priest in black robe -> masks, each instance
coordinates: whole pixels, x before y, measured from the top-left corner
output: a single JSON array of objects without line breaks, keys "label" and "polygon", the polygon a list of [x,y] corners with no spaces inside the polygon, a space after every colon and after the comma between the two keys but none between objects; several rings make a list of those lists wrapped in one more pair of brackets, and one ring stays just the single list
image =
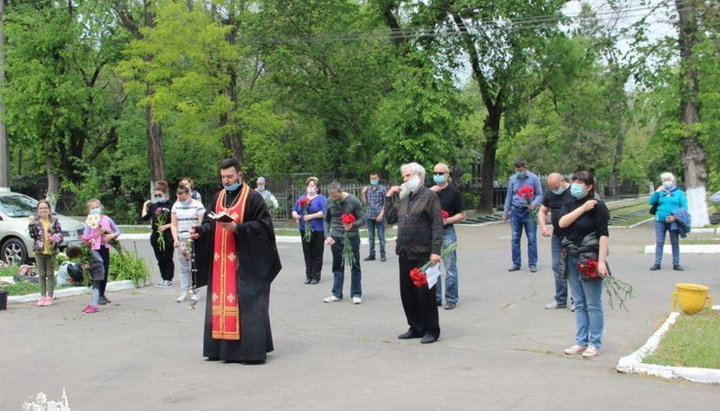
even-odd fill
[{"label": "priest in black robe", "polygon": [[[243,181],[239,161],[231,158],[223,161],[220,166],[220,175],[224,188],[218,192],[206,206],[206,212],[202,224],[191,232],[195,241],[197,275],[195,281],[197,286],[208,286],[207,293],[203,348],[203,355],[210,360],[221,360],[227,362],[262,363],[267,359],[267,353],[274,350],[269,315],[269,300],[271,284],[281,268],[271,216],[261,195]],[[233,221],[223,222],[213,216],[222,213],[229,215]]]}]

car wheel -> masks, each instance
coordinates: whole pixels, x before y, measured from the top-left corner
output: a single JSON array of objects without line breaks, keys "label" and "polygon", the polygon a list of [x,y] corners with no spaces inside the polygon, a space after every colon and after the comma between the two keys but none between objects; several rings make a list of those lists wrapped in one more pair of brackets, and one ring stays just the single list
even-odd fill
[{"label": "car wheel", "polygon": [[28,254],[26,248],[24,244],[20,239],[16,238],[10,238],[5,241],[0,249],[0,255],[3,260],[11,264],[22,264],[26,262],[28,258]]}]

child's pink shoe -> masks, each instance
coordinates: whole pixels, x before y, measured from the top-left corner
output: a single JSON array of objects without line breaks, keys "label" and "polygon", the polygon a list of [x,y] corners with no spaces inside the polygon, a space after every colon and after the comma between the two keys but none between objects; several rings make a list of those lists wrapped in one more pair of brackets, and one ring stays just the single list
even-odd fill
[{"label": "child's pink shoe", "polygon": [[89,304],[85,306],[82,310],[82,312],[85,312],[92,306]]},{"label": "child's pink shoe", "polygon": [[100,311],[99,310],[98,307],[94,306],[91,306],[84,312],[88,314],[92,313],[96,313]]},{"label": "child's pink shoe", "polygon": [[46,305],[45,300],[46,302],[46,297],[39,297],[37,301],[37,306],[44,306]]},{"label": "child's pink shoe", "polygon": [[53,305],[53,298],[51,297],[47,297],[45,300],[45,306],[49,306]]}]

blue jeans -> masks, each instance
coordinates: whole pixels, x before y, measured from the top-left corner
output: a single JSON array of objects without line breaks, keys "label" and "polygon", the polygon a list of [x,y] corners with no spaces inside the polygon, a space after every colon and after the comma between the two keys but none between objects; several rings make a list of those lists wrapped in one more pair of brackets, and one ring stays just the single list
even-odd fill
[{"label": "blue jeans", "polygon": [[602,335],[604,324],[604,317],[601,298],[603,289],[603,280],[595,279],[584,281],[580,279],[576,265],[578,258],[573,256],[568,256],[567,271],[568,279],[570,283],[576,310],[575,309],[577,331],[576,338],[576,345],[585,346],[591,345],[600,349],[602,342]]},{"label": "blue jeans", "polygon": [[537,244],[537,223],[535,222],[527,209],[517,208],[514,207],[511,213],[510,220],[512,235],[511,243],[512,251],[512,262],[514,266],[521,267],[521,254],[520,241],[524,227],[526,234],[528,241],[528,252],[529,266],[536,266],[538,261]]},{"label": "blue jeans", "polygon": [[[338,298],[343,298],[344,269],[345,269],[342,255],[343,249],[343,237],[333,237],[334,243],[331,247],[333,258],[332,269],[334,276],[332,294]],[[361,280],[360,255],[359,256],[360,236],[351,236],[349,237],[355,261],[351,269],[351,284],[350,293],[352,297],[362,297]]]},{"label": "blue jeans", "polygon": [[[452,251],[443,261],[446,270],[445,283],[445,296],[446,302],[449,302],[457,304],[458,298],[458,282],[457,259],[456,251]],[[450,225],[443,228],[443,247],[446,247],[458,241],[453,225]],[[442,285],[440,280],[436,285],[436,302],[441,303],[442,301]]]},{"label": "blue jeans", "polygon": [[568,282],[567,278],[561,278],[558,272],[558,267],[560,260],[561,243],[562,239],[561,237],[553,234],[551,237],[551,247],[552,269],[555,281],[555,300],[558,305],[567,305],[568,288]]},{"label": "blue jeans", "polygon": [[385,226],[384,221],[378,222],[373,218],[367,218],[366,221],[368,231],[369,239],[368,237],[369,245],[369,256],[374,258],[375,254],[375,231],[377,231],[378,240],[380,247],[380,254],[383,258],[386,254],[385,249]]},{"label": "blue jeans", "polygon": [[655,258],[655,264],[660,265],[662,261],[665,238],[666,232],[669,232],[672,252],[672,261],[673,265],[680,265],[679,237],[679,233],[676,227],[677,223],[670,223],[663,221],[656,221],[655,224],[656,239]]}]

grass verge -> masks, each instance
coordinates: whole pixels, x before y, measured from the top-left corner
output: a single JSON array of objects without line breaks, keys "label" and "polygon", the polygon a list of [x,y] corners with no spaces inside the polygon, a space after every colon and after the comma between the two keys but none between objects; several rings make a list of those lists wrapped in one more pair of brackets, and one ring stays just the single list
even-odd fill
[{"label": "grass verge", "polygon": [[680,315],[672,326],[663,337],[659,346],[652,355],[645,358],[644,362],[657,365],[691,367],[712,368],[720,368],[720,313],[714,311],[707,313],[701,313],[693,315]]}]

